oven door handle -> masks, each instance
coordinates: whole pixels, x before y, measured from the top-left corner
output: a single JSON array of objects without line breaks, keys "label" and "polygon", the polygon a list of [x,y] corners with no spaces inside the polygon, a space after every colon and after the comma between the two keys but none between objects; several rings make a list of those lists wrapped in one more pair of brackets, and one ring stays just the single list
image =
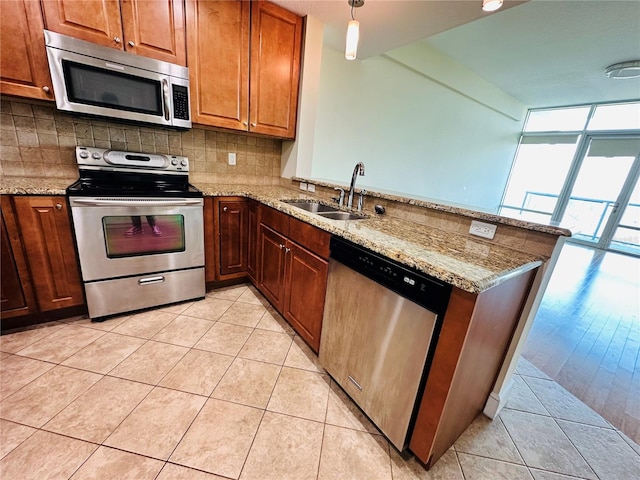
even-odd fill
[{"label": "oven door handle", "polygon": [[202,205],[202,199],[160,200],[128,200],[112,199],[114,200],[106,199],[82,199],[74,198],[71,205],[75,204],[97,206],[121,206],[125,207],[132,206],[139,206],[143,207],[148,206],[179,206]]}]

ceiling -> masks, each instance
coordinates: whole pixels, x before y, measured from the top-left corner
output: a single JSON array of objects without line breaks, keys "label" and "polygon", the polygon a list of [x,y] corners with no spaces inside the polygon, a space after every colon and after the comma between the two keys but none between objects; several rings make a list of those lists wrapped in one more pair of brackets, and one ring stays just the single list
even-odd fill
[{"label": "ceiling", "polygon": [[[607,79],[602,72],[609,64],[640,59],[640,0],[533,0],[526,2],[505,0],[505,6],[491,14],[481,11],[481,0],[365,0],[365,6],[354,10],[361,29],[358,59],[362,60],[414,42],[425,41],[494,84],[529,107],[540,107],[635,99],[640,98],[640,79],[624,80]],[[275,0],[274,2],[301,15],[311,15],[325,23],[325,44],[343,50],[347,22],[350,18],[350,9],[347,0]]]}]

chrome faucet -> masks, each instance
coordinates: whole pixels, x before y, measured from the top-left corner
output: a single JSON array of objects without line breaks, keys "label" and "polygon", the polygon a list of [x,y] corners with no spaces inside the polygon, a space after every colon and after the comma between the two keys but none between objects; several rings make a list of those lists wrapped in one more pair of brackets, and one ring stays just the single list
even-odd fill
[{"label": "chrome faucet", "polygon": [[350,186],[348,199],[347,206],[348,208],[352,208],[354,193],[355,188],[356,178],[358,174],[364,177],[365,171],[365,167],[362,162],[358,162],[355,167],[353,172]]}]

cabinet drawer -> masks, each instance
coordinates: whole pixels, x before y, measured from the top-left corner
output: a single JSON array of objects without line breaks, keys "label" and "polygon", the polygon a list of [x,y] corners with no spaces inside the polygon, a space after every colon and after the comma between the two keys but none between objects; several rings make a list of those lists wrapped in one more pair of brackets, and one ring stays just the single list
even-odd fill
[{"label": "cabinet drawer", "polygon": [[290,219],[289,215],[283,213],[269,207],[263,206],[262,205],[260,214],[261,216],[261,223],[267,226],[285,236],[289,236],[289,231]]},{"label": "cabinet drawer", "polygon": [[329,256],[329,246],[331,234],[304,222],[294,218],[290,218],[289,223],[289,238],[300,245],[303,246],[317,255],[328,260]]}]

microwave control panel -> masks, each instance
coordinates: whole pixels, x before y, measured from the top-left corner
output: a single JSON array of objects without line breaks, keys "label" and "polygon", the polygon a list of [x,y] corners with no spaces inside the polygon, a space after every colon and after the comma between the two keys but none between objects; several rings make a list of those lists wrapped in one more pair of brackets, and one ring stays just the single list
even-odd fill
[{"label": "microwave control panel", "polygon": [[172,87],[173,98],[173,102],[174,118],[185,120],[189,120],[189,107],[188,88],[184,86],[174,84]]}]

